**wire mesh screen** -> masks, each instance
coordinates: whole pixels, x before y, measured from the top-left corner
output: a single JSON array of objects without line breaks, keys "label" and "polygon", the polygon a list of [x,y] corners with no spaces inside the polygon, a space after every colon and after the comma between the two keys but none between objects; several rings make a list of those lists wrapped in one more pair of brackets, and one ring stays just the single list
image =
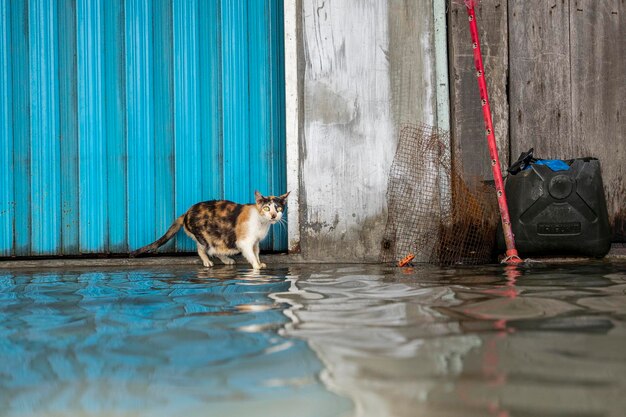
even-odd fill
[{"label": "wire mesh screen", "polygon": [[396,262],[413,253],[416,261],[440,265],[463,264],[481,264],[491,261],[495,240],[495,235],[498,219],[497,203],[494,189],[478,180],[463,179],[460,163],[453,161],[448,134],[427,125],[404,125],[401,130],[396,153],[389,174],[387,197],[388,203],[388,219],[382,245],[381,262]]}]

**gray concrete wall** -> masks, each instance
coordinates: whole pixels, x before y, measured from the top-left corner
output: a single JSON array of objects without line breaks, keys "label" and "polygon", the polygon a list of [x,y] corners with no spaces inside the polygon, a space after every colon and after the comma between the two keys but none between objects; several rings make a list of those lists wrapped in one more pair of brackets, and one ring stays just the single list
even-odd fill
[{"label": "gray concrete wall", "polygon": [[436,111],[432,0],[367,0],[355,1],[333,0],[301,0],[301,45],[303,65],[301,71],[301,116],[299,160],[299,213],[300,249],[305,258],[344,260],[377,260],[387,216],[386,197],[387,175],[395,151],[398,128],[405,122],[434,124]]}]

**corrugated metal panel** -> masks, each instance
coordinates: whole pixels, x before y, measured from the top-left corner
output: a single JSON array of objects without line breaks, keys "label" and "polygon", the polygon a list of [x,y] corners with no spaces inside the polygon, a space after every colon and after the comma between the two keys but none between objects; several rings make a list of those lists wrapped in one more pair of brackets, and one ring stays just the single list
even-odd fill
[{"label": "corrugated metal panel", "polygon": [[[269,92],[270,122],[269,140],[271,144],[272,154],[268,156],[268,166],[271,166],[270,176],[271,182],[270,189],[287,191],[286,148],[285,133],[286,129],[285,114],[285,88],[272,88]],[[284,59],[284,32],[283,1],[269,2],[269,37],[267,38],[270,42],[269,47],[269,85],[285,86]],[[274,250],[283,251],[287,249],[287,222],[277,230],[273,230],[272,242]],[[297,216],[297,211],[292,211],[293,215]],[[277,164],[273,161],[282,161]],[[294,199],[298,197],[293,195]]]},{"label": "corrugated metal panel", "polygon": [[[200,121],[201,110],[200,106],[199,69],[199,45],[198,32],[199,26],[198,1],[174,0],[173,5],[173,47],[175,59],[174,70],[174,121],[176,157],[175,163],[177,167],[176,184],[176,212],[183,212],[189,206],[202,199],[202,182],[203,164],[195,162],[197,156],[202,154],[202,143],[196,138],[200,138]],[[193,244],[188,241],[179,243],[178,248],[182,250],[192,250]]]},{"label": "corrugated metal panel", "polygon": [[154,238],[153,226],[155,222],[155,208],[156,184],[153,104],[155,103],[152,89],[154,72],[152,47],[153,43],[152,6],[152,0],[127,0],[125,6],[125,52],[127,140],[128,206],[128,220],[129,244],[132,249],[138,247]]},{"label": "corrugated metal panel", "polygon": [[60,129],[61,147],[60,151],[62,156],[61,173],[61,248],[63,253],[75,253],[79,251],[80,245],[79,225],[81,220],[78,215],[80,202],[79,197],[79,148],[78,92],[77,47],[77,36],[76,1],[63,0],[59,5],[59,27],[64,29],[59,31],[59,44],[64,46],[59,49],[59,68],[58,72],[59,84]]},{"label": "corrugated metal panel", "polygon": [[[125,16],[124,2],[120,0],[104,0],[105,30],[104,38],[105,46],[104,50],[105,84],[105,106],[108,179],[107,188],[108,242],[109,251],[116,253],[122,253],[128,251],[128,227],[119,227],[128,224],[127,197],[128,187],[127,175],[128,171],[127,160],[126,111],[125,66],[126,60],[124,54],[120,51],[125,51]],[[172,175],[171,171],[169,176],[163,176],[162,181],[167,183]],[[162,101],[159,108],[167,108],[168,102]]]},{"label": "corrugated metal panel", "polygon": [[[7,167],[12,166],[13,144],[13,134],[12,123],[13,115],[12,110],[11,59],[11,38],[10,25],[2,24],[0,28],[0,143],[0,167]],[[13,225],[15,220],[13,182],[13,169],[0,175],[0,256],[10,255],[13,244]],[[0,5],[0,21],[8,23],[11,13],[10,1],[2,1]]]},{"label": "corrugated metal panel", "polygon": [[247,41],[247,5],[243,2],[222,0],[221,4],[223,36],[222,48],[222,83],[223,93],[224,165],[224,190],[225,198],[236,201],[246,197],[244,190],[250,189],[250,177],[246,175],[240,175],[239,166],[250,166],[250,153],[241,151],[247,147],[246,138],[250,137],[248,116],[249,110],[249,101],[243,98],[248,96],[249,63],[246,45]]},{"label": "corrugated metal panel", "polygon": [[[30,101],[30,69],[28,11],[28,2],[8,2],[11,6],[11,42],[12,50],[11,57],[12,93],[10,106],[13,110],[13,154],[14,216],[13,240],[15,245],[9,250],[15,254],[31,254],[31,195],[30,188],[31,166],[30,153],[31,141],[30,118],[31,114]],[[11,164],[0,167],[2,178],[9,174]]]},{"label": "corrugated metal panel", "polygon": [[[54,255],[88,253],[122,253],[150,242],[162,234],[176,217],[197,201],[219,198],[251,203],[254,189],[277,195],[285,191],[282,49],[282,0],[237,1],[169,0],[40,0],[18,1],[0,0],[0,242],[0,256]],[[285,232],[272,236],[264,248],[286,249]],[[194,250],[190,240],[182,235],[166,250]]]},{"label": "corrugated metal panel", "polygon": [[57,10],[58,2],[54,0],[30,0],[28,20],[30,36],[29,50],[30,60],[30,108],[31,142],[30,151],[31,173],[30,183],[31,205],[31,244],[32,252],[44,255],[56,253],[61,246],[61,186],[60,123],[58,61],[58,47]]},{"label": "corrugated metal panel", "polygon": [[[174,121],[173,113],[174,109],[173,99],[174,95],[173,75],[174,59],[172,30],[173,26],[171,10],[172,6],[170,0],[160,0],[153,2],[153,10],[156,24],[152,25],[155,29],[153,43],[154,61],[162,64],[154,66],[154,97],[155,103],[160,103],[154,109],[156,159],[163,162],[155,165],[155,175],[159,180],[155,185],[155,194],[153,202],[155,211],[155,220],[158,230],[165,230],[172,224],[172,218],[176,217],[175,204],[175,183],[175,166],[173,162],[175,154]],[[173,250],[174,246],[170,243],[166,250]]]},{"label": "corrugated metal panel", "polygon": [[108,242],[107,223],[107,189],[108,165],[105,126],[106,122],[104,100],[105,79],[104,74],[104,0],[77,0],[77,63],[78,85],[78,129],[79,191],[80,247],[82,251],[98,253],[106,251]]}]

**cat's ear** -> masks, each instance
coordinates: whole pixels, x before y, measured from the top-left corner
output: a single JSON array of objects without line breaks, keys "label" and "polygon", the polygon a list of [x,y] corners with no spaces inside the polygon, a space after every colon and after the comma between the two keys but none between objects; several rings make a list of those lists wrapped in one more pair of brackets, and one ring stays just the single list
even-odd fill
[{"label": "cat's ear", "polygon": [[279,195],[279,199],[284,200],[282,201],[286,202],[288,195],[289,197],[290,191],[288,191],[288,192],[280,196]]},{"label": "cat's ear", "polygon": [[263,197],[261,193],[255,190],[255,200],[258,205],[264,197]]}]

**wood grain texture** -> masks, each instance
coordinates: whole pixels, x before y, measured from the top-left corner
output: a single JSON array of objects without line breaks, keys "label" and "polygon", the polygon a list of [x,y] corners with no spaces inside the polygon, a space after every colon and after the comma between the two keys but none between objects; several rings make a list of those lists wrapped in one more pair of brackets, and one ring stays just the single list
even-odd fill
[{"label": "wood grain texture", "polygon": [[[456,153],[463,165],[463,172],[468,176],[491,179],[492,175],[478,88],[475,71],[466,7],[460,2],[451,0],[448,27],[451,87],[452,140]],[[481,46],[496,138],[502,168],[508,166],[509,156],[509,109],[507,95],[508,52],[507,5],[506,0],[482,0],[476,8]]]},{"label": "wood grain texture", "polygon": [[571,156],[593,156],[600,159],[608,210],[615,240],[626,241],[626,163],[626,71],[626,3],[622,0],[570,0],[570,22],[571,78],[572,92],[571,103],[573,144],[569,149],[566,145],[568,141],[563,141],[564,147]]},{"label": "wood grain texture", "polygon": [[432,5],[430,0],[424,1],[369,0],[356,2],[317,0],[302,0],[304,61],[304,103],[303,140],[301,150],[301,247],[303,255],[310,258],[342,260],[377,260],[387,215],[386,210],[387,175],[396,148],[396,125],[406,117],[415,122],[434,122],[435,108],[434,91],[434,62],[432,46]]},{"label": "wood grain texture", "polygon": [[535,154],[547,158],[556,157],[564,157],[564,146],[571,148],[573,144],[571,125],[571,101],[569,28],[569,9],[568,0],[561,0],[549,2],[542,0],[511,0],[509,12],[510,79],[511,143],[512,159],[515,160],[520,153],[534,146]]},{"label": "wood grain texture", "polygon": [[596,156],[601,162],[610,221],[616,241],[624,241],[626,237],[626,188],[624,184],[626,169],[623,162],[626,158],[626,123],[623,115],[626,104],[626,7],[623,0],[594,1],[590,0],[562,0],[547,2],[540,0],[514,0],[509,3],[510,70],[511,141],[512,157],[516,158],[519,153],[534,146],[536,158],[568,158]]}]

